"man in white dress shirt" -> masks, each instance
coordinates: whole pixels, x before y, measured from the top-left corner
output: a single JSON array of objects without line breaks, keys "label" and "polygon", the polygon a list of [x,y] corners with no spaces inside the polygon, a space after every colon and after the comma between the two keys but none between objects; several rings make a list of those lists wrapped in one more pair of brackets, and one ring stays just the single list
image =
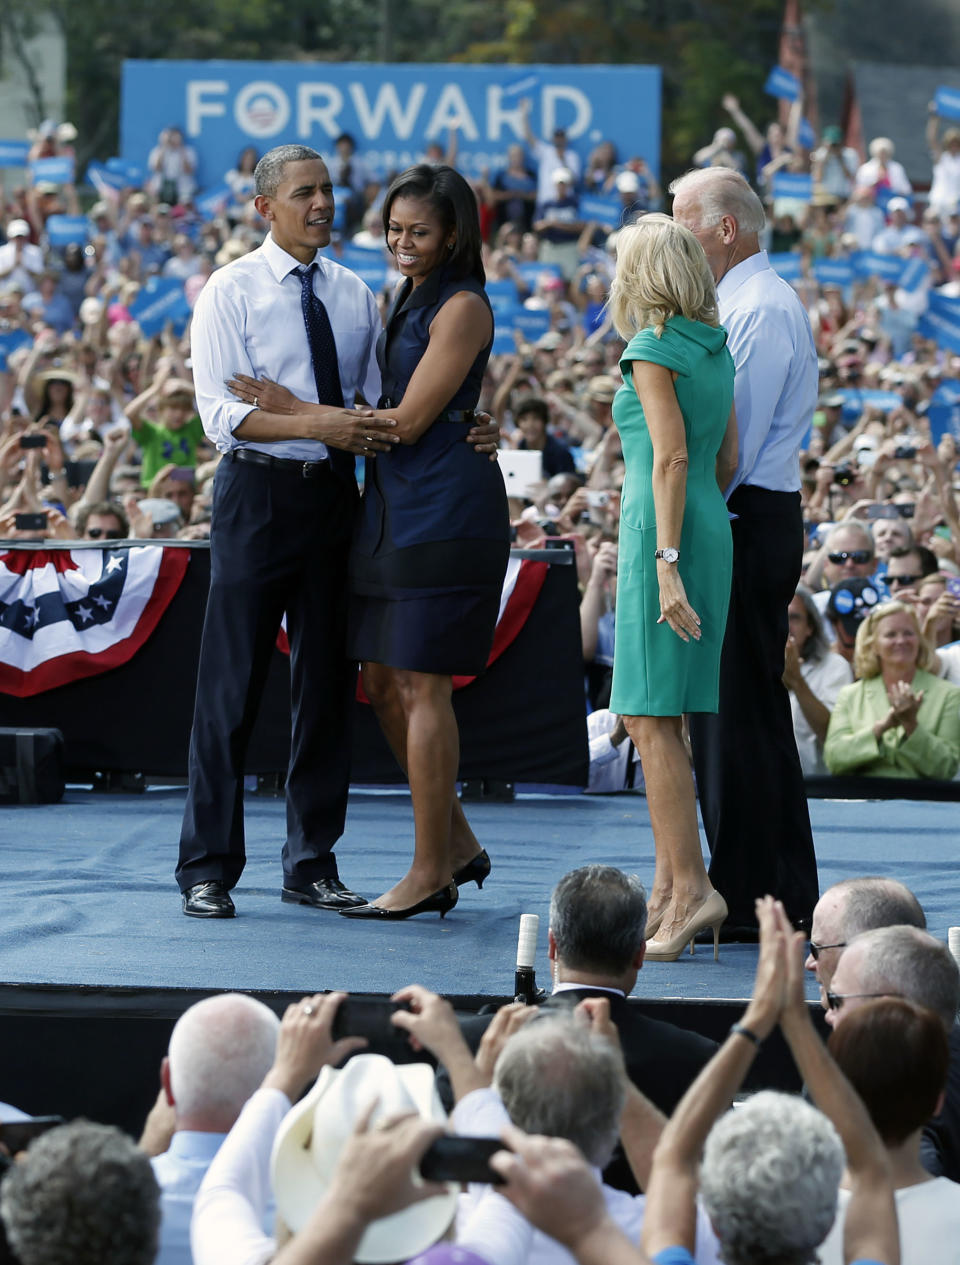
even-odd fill
[{"label": "man in white dress shirt", "polygon": [[[188,1008],[175,1024],[161,1069],[162,1095],[175,1114],[174,1132],[167,1150],[151,1159],[153,1170],[161,1192],[161,1222],[156,1265],[191,1265],[190,1224],[196,1194],[211,1162],[250,1096],[256,1091],[274,1062],[280,1020],[265,1004],[240,994],[222,994],[205,999]],[[266,1227],[272,1229],[272,1206]]]},{"label": "man in white dress shirt", "polygon": [[719,714],[691,717],[691,734],[702,816],[712,856],[709,874],[730,909],[723,939],[756,939],[755,899],[769,892],[782,900],[794,925],[808,926],[818,894],[816,863],[802,776],[782,674],[788,629],[787,609],[799,581],[804,543],[798,452],[816,406],[818,383],[817,356],[808,317],[795,291],[776,274],[758,243],[765,217],[760,199],[737,172],[714,168],[688,173],[672,184],[674,217],[698,237],[716,280],[721,323],[726,327],[736,368],[735,397],[739,442],[738,469],[725,493],[733,519],[733,587],[721,664]]},{"label": "man in white dress shirt", "polygon": [[[185,810],[177,875],[186,915],[226,919],[236,912],[229,894],[244,867],[243,796],[244,759],[282,615],[286,612],[291,665],[292,743],[287,779],[287,837],[283,852],[283,900],[332,910],[364,902],[340,882],[332,847],[343,831],[349,772],[348,716],[356,669],[345,656],[348,552],[357,499],[353,454],[386,450],[390,427],[352,408],[358,398],[376,404],[381,384],[374,349],[382,325],[373,294],[353,272],[318,254],[329,242],[334,210],[331,180],[321,157],[306,146],[282,146],[263,156],[255,171],[257,210],[271,227],[261,247],[213,274],[198,299],[192,325],[192,356],[197,402],[207,436],[224,455],[215,477],[211,542],[211,582],[202,640]],[[242,401],[225,384],[238,373],[281,383],[302,400],[318,402],[318,386],[305,317],[309,288],[327,309],[342,399],[321,401],[329,408],[290,415],[262,411],[255,390]],[[315,264],[311,281],[296,272]]]}]

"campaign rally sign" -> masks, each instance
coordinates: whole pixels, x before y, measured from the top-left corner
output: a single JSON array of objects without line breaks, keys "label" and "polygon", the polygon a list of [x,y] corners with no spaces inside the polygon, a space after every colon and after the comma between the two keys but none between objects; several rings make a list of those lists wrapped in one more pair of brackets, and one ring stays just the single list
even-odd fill
[{"label": "campaign rally sign", "polygon": [[130,314],[138,323],[144,336],[149,338],[160,334],[169,322],[178,335],[182,333],[190,316],[191,310],[185,295],[183,282],[173,277],[154,277],[149,280],[129,308]]},{"label": "campaign rally sign", "polygon": [[545,309],[536,309],[520,308],[515,314],[513,320],[514,327],[520,330],[527,342],[536,343],[550,328],[551,319],[549,311]]},{"label": "campaign rally sign", "polygon": [[930,266],[927,258],[916,256],[906,261],[900,276],[899,283],[900,288],[910,293],[916,292],[927,283],[930,273]]},{"label": "campaign rally sign", "polygon": [[213,220],[223,213],[232,200],[232,193],[226,182],[222,182],[205,191],[194,200],[194,206],[203,219],[208,221]]},{"label": "campaign rally sign", "polygon": [[769,95],[792,102],[799,97],[801,90],[801,84],[798,78],[786,69],[778,65],[771,70],[764,86],[764,91]]},{"label": "campaign rally sign", "polygon": [[116,550],[18,550],[0,553],[0,692],[26,698],[85,677],[97,675],[128,662],[149,638],[180,585],[189,562],[189,550],[150,545]]},{"label": "campaign rally sign", "polygon": [[145,175],[143,165],[118,156],[107,158],[106,163],[107,170],[122,177],[126,187],[137,188],[143,186]]},{"label": "campaign rally sign", "polygon": [[912,211],[914,204],[913,194],[908,193],[899,193],[887,186],[881,186],[874,189],[874,198],[876,206],[880,208],[886,215],[888,203],[894,198],[903,198],[909,205]]},{"label": "campaign rally sign", "polygon": [[960,441],[960,381],[953,379],[944,379],[932,395],[927,416],[933,443],[937,445],[944,434],[949,433]]},{"label": "campaign rally sign", "polygon": [[779,172],[774,175],[772,186],[772,192],[775,199],[783,198],[806,202],[812,201],[813,192],[813,183],[812,176],[801,173]]},{"label": "campaign rally sign", "polygon": [[802,258],[799,252],[779,252],[768,254],[768,261],[781,278],[790,282],[797,280],[802,276]]},{"label": "campaign rally sign", "polygon": [[594,222],[613,229],[619,228],[622,224],[626,208],[620,198],[598,195],[582,195],[579,199],[579,218],[584,222]]},{"label": "campaign rally sign", "polygon": [[934,290],[929,293],[928,301],[929,309],[951,317],[960,319],[960,297],[951,297]]},{"label": "campaign rally sign", "polygon": [[8,330],[0,331],[0,372],[7,372],[9,356],[21,346],[33,346],[33,337],[28,331],[20,328],[16,328]]},{"label": "campaign rally sign", "polygon": [[847,423],[857,420],[867,407],[887,412],[902,405],[902,397],[896,392],[877,389],[842,388],[831,393],[843,397],[842,416]]},{"label": "campaign rally sign", "polygon": [[800,119],[797,129],[797,143],[802,149],[812,150],[816,144],[816,133],[811,123],[805,117]]},{"label": "campaign rally sign", "polygon": [[563,274],[557,265],[532,261],[523,261],[515,265],[518,273],[532,290],[536,289],[542,277],[560,278]]},{"label": "campaign rally sign", "polygon": [[113,192],[118,192],[127,187],[125,176],[119,172],[112,171],[103,163],[91,161],[86,168],[85,182],[94,188],[100,197],[104,197]]},{"label": "campaign rally sign", "polygon": [[48,157],[35,160],[28,165],[33,184],[44,182],[59,184],[70,184],[74,183],[75,165],[72,157]]},{"label": "campaign rally sign", "polygon": [[26,167],[28,156],[31,146],[29,141],[23,140],[0,140],[0,168],[17,168]]},{"label": "campaign rally sign", "polygon": [[894,255],[887,255],[871,251],[856,251],[851,256],[851,260],[855,273],[860,277],[866,277],[875,276],[886,282],[899,283],[904,267],[904,261],[901,257]]},{"label": "campaign rally sign", "polygon": [[846,287],[852,285],[854,280],[854,271],[852,263],[847,259],[819,259],[813,265],[813,275],[821,286],[839,286]]},{"label": "campaign rally sign", "polygon": [[938,116],[945,119],[960,120],[960,89],[942,86],[937,89],[934,100]]},{"label": "campaign rally sign", "polygon": [[520,306],[520,294],[516,282],[510,278],[487,280],[485,290],[492,309],[495,314],[515,309]]},{"label": "campaign rally sign", "polygon": [[917,326],[917,331],[923,338],[932,339],[941,347],[955,353],[960,353],[960,315],[939,310],[932,307],[920,316]]},{"label": "campaign rally sign", "polygon": [[324,252],[356,274],[375,293],[379,293],[386,283],[388,266],[382,249],[374,250],[356,247],[347,242],[340,253],[333,249]]},{"label": "campaign rally sign", "polygon": [[88,241],[89,223],[86,217],[81,215],[55,215],[47,218],[45,229],[50,244],[55,247],[63,247],[74,243],[79,244],[84,244]]},{"label": "campaign rally sign", "polygon": [[131,161],[144,163],[161,130],[176,122],[197,154],[201,188],[220,180],[244,148],[253,145],[261,154],[280,143],[299,142],[328,153],[336,136],[345,130],[354,136],[358,150],[378,178],[417,162],[431,142],[446,147],[451,129],[458,135],[457,166],[470,176],[506,165],[507,146],[524,139],[523,101],[531,101],[530,125],[537,136],[548,137],[560,125],[583,160],[600,140],[611,140],[621,154],[642,156],[655,174],[659,174],[661,70],[654,66],[499,65],[140,60],[124,62],[121,105],[121,154]]}]

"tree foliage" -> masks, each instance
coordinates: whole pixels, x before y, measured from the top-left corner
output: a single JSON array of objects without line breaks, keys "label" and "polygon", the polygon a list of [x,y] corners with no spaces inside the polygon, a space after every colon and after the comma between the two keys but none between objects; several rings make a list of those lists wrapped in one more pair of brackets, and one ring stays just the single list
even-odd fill
[{"label": "tree foliage", "polygon": [[493,63],[660,64],[664,74],[664,160],[668,174],[685,166],[693,150],[706,142],[721,119],[720,97],[731,90],[760,124],[771,115],[771,101],[762,94],[763,81],[775,59],[783,0],[606,0],[602,6],[595,0],[372,0],[206,0],[202,6],[191,0],[81,0],[34,0],[33,8],[48,7],[58,18],[67,40],[69,115],[80,130],[81,158],[116,152],[120,72],[125,58],[166,58],[263,60],[452,61]]}]

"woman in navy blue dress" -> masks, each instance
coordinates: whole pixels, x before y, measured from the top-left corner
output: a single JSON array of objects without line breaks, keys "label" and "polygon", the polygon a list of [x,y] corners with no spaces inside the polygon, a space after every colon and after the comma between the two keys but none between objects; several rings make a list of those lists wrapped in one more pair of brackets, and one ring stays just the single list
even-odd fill
[{"label": "woman in navy blue dress", "polygon": [[386,240],[403,278],[377,349],[383,383],[378,415],[396,420],[400,445],[366,462],[365,486],[351,559],[352,606],[348,650],[363,666],[363,682],[391,748],[409,776],[417,839],[409,873],[374,903],[349,910],[353,917],[394,920],[431,910],[442,915],[456,903],[458,883],[484,880],[490,864],[467,823],[455,793],[460,741],[452,705],[452,675],[482,672],[490,652],[509,552],[509,523],[503,480],[496,464],[483,459],[467,442],[493,337],[493,320],[486,294],[476,197],[467,182],[452,167],[423,165],[402,172],[389,188],[382,208]]}]

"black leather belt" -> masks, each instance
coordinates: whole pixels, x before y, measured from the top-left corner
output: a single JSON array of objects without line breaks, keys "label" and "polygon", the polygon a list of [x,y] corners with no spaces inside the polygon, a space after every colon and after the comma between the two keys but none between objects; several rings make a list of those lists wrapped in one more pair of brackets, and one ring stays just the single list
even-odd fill
[{"label": "black leather belt", "polygon": [[329,473],[333,473],[330,460],[310,461],[277,457],[246,447],[238,447],[230,450],[226,458],[271,468],[283,473],[296,475],[305,479],[317,478]]},{"label": "black leather belt", "polygon": [[437,420],[472,424],[475,420],[475,409],[461,409],[459,410],[447,410],[440,414]]}]

